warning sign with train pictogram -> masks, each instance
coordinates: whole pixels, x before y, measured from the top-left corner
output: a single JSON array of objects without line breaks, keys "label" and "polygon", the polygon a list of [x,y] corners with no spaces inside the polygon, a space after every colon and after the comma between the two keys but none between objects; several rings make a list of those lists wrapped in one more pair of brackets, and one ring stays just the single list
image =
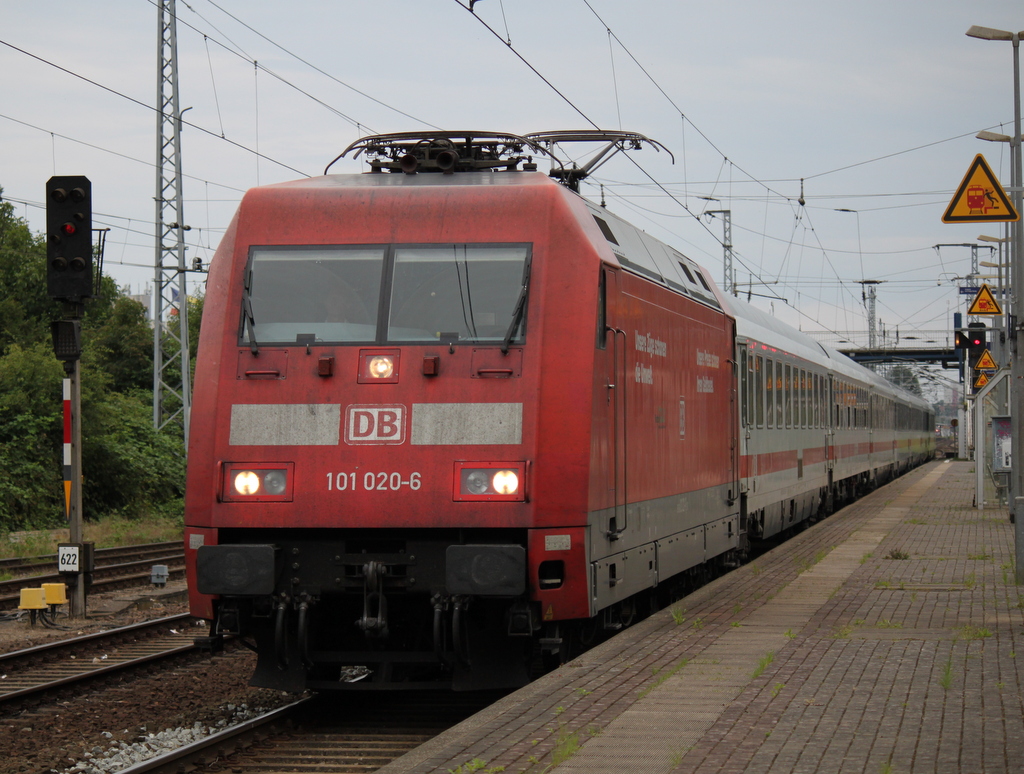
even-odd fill
[{"label": "warning sign with train pictogram", "polygon": [[978,153],[942,217],[943,223],[997,222],[1019,221],[1019,214],[1012,204],[982,155]]},{"label": "warning sign with train pictogram", "polygon": [[998,366],[991,354],[990,350],[986,349],[973,366],[974,370],[998,370]]},{"label": "warning sign with train pictogram", "polygon": [[968,315],[1002,315],[1001,307],[987,284],[983,284],[979,289],[968,310]]}]

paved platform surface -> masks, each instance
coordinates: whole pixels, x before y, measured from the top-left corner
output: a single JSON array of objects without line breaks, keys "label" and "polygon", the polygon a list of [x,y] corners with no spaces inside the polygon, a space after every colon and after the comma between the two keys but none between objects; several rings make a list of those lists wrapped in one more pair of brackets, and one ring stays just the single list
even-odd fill
[{"label": "paved platform surface", "polygon": [[883,774],[1023,772],[1024,768],[1024,588],[1014,585],[1014,540],[1006,509],[973,509],[974,462],[935,461],[870,494],[753,562],[717,580],[381,769],[382,774],[441,772],[620,772],[871,773]]}]

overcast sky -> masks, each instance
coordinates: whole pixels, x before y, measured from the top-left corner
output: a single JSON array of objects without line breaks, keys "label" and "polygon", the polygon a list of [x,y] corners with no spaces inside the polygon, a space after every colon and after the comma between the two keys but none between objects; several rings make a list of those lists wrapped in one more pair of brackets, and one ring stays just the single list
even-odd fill
[{"label": "overcast sky", "polygon": [[[885,327],[902,333],[948,329],[953,312],[966,304],[956,287],[970,269],[971,249],[934,245],[973,243],[979,234],[1002,236],[1002,224],[946,225],[939,220],[977,152],[982,153],[1005,188],[1010,178],[1008,146],[974,139],[980,129],[1012,133],[1012,46],[966,37],[970,25],[1023,30],[1024,6],[1019,0],[736,0],[729,2],[678,0],[476,0],[474,16],[460,0],[309,1],[177,0],[180,98],[186,122],[182,136],[189,257],[209,261],[244,189],[315,174],[360,135],[434,128],[524,132],[598,127],[639,132],[661,143],[674,155],[648,150],[610,161],[584,185],[583,194],[598,200],[602,188],[610,209],[697,260],[722,284],[722,222],[703,210],[731,210],[737,281],[755,304],[806,330],[866,331],[860,280],[878,280],[878,316]],[[138,294],[153,284],[158,12],[154,0],[7,2],[0,9],[0,188],[36,232],[44,229],[44,185],[52,174],[86,174],[93,183],[94,227],[109,227],[104,268],[123,286]],[[331,172],[364,172],[360,162],[341,161]]]}]

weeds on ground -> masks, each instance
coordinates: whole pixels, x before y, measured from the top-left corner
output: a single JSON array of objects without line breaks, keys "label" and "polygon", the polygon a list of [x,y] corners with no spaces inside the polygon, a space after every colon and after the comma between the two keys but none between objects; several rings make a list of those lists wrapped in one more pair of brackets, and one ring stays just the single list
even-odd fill
[{"label": "weeds on ground", "polygon": [[[641,690],[639,694],[639,698],[643,698],[650,694],[653,690],[662,684],[681,670],[688,664],[689,659],[684,657],[677,665],[661,674],[653,684]],[[657,675],[660,670],[656,671],[652,670],[652,675]]]},{"label": "weeds on ground", "polygon": [[751,678],[755,679],[761,676],[765,670],[774,660],[774,651],[769,651],[767,654],[759,659],[758,665],[753,672]]},{"label": "weeds on ground", "polygon": [[942,674],[939,680],[939,684],[944,690],[948,690],[952,684],[952,666],[951,659],[948,659],[943,668]]},{"label": "weeds on ground", "polygon": [[910,554],[900,549],[894,548],[889,551],[885,558],[892,560],[906,560],[910,558]]},{"label": "weeds on ground", "polygon": [[489,774],[505,771],[505,767],[501,766],[487,767],[487,762],[479,758],[475,758],[470,761],[461,764],[454,769],[447,769],[449,774],[466,774],[479,771]]},{"label": "weeds on ground", "polygon": [[[181,541],[183,536],[183,518],[151,516],[144,519],[129,519],[121,517],[112,517],[93,522],[86,522],[83,526],[84,540],[94,543],[96,548],[159,542]],[[19,534],[17,542],[10,533],[0,531],[0,557],[17,557],[26,558],[56,554],[58,543],[67,542],[67,529]]]},{"label": "weeds on ground", "polygon": [[579,740],[579,733],[575,732],[569,733],[563,725],[559,725],[559,732],[552,755],[551,769],[569,759],[578,752],[581,746]]},{"label": "weeds on ground", "polygon": [[992,636],[992,632],[985,627],[981,627],[969,624],[956,628],[957,634],[957,639],[966,640],[968,641],[982,639]]}]

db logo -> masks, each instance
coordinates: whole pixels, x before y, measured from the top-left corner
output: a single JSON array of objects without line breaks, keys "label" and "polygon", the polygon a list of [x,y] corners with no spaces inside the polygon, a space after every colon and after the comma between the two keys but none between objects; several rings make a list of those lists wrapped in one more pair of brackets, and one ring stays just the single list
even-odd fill
[{"label": "db logo", "polygon": [[349,444],[403,444],[405,435],[405,405],[381,406],[354,405],[348,407],[346,414],[345,441]]}]

